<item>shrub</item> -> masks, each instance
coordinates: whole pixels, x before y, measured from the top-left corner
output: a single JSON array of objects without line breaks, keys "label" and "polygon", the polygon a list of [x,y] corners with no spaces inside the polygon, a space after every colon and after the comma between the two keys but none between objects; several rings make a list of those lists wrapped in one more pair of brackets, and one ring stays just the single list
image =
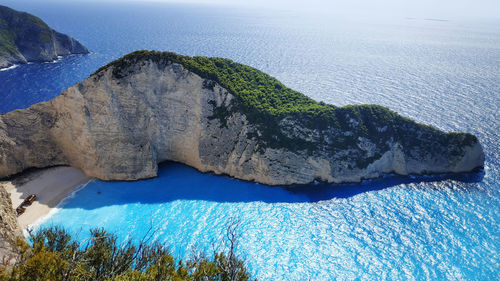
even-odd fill
[{"label": "shrub", "polygon": [[77,241],[64,229],[57,227],[43,229],[35,233],[30,233],[29,240],[31,244],[30,250],[23,253],[22,257],[14,267],[8,271],[0,272],[0,280],[16,281],[21,280],[78,280],[114,281],[137,280],[149,281],[158,280],[219,280],[224,281],[243,280],[249,280],[250,276],[243,260],[238,257],[236,253],[237,238],[236,231],[237,224],[230,222],[225,237],[229,240],[223,245],[231,245],[223,250],[215,253],[210,257],[203,252],[198,251],[186,262],[174,258],[169,252],[168,248],[158,243],[149,243],[153,233],[149,232],[139,243],[134,243],[130,240],[123,243],[118,243],[117,237],[101,228],[90,230],[90,237],[81,241]]}]

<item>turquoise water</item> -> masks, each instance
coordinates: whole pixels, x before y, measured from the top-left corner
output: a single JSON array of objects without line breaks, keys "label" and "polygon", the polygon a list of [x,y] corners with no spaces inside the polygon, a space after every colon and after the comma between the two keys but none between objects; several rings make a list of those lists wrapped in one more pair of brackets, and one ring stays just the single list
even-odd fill
[{"label": "turquoise water", "polygon": [[[417,279],[456,279],[460,277],[489,277],[474,267],[495,262],[495,249],[465,242],[477,240],[476,233],[494,235],[489,228],[496,223],[486,217],[477,230],[476,216],[470,217],[469,210],[461,210],[462,206],[484,200],[484,191],[475,189],[472,184],[459,187],[455,181],[474,182],[481,179],[481,175],[471,174],[452,179],[431,177],[408,178],[392,176],[358,185],[318,185],[288,189],[266,186],[198,172],[184,165],[167,162],[161,166],[158,178],[136,182],[111,182],[93,181],[64,204],[63,208],[46,222],[42,226],[63,225],[82,239],[88,236],[88,228],[103,227],[116,233],[123,239],[144,237],[151,225],[158,229],[153,238],[170,246],[175,256],[188,258],[192,248],[200,248],[210,252],[212,244],[219,241],[229,220],[236,219],[241,222],[240,254],[246,259],[253,274],[261,280],[279,279],[290,280],[330,280],[336,277],[343,279],[376,279],[380,276],[396,279],[412,276]],[[478,256],[478,260],[463,259]],[[420,181],[428,181],[425,185],[416,183]]]},{"label": "turquoise water", "polygon": [[261,280],[329,280],[333,279],[392,280],[500,280],[500,170],[499,137],[500,127],[500,22],[432,21],[397,18],[371,19],[348,16],[313,16],[293,13],[219,8],[195,5],[149,4],[43,4],[7,1],[13,7],[35,13],[56,29],[76,37],[92,51],[91,55],[69,57],[50,64],[31,64],[0,72],[0,112],[6,112],[52,98],[65,88],[87,77],[100,66],[124,54],[137,49],[169,50],[189,55],[221,56],[254,66],[278,78],[287,85],[316,99],[338,105],[366,103],[381,104],[418,121],[446,130],[471,132],[478,136],[486,152],[486,166],[483,173],[449,177],[389,177],[354,185],[313,185],[308,187],[283,189],[203,174],[181,164],[167,163],[161,166],[158,178],[136,182],[110,182],[94,181],[78,192],[43,226],[60,224],[84,238],[89,227],[101,226],[117,232],[120,238],[141,238],[150,225],[157,227],[156,238],[170,245],[174,254],[185,258],[192,246],[209,250],[211,243],[220,237],[223,226],[232,218],[240,219],[242,232],[240,253],[245,256],[253,275]]}]

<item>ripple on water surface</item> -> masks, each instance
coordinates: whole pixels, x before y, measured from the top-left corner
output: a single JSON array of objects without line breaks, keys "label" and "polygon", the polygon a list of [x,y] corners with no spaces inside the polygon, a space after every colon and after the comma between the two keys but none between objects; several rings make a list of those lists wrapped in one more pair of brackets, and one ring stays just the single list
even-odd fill
[{"label": "ripple on water surface", "polygon": [[279,277],[286,280],[301,280],[308,278],[327,280],[335,277],[348,278],[375,278],[380,275],[394,278],[415,277],[419,279],[487,277],[479,268],[490,263],[482,257],[494,257],[498,245],[490,243],[484,235],[497,235],[493,219],[476,215],[485,212],[484,207],[475,205],[478,197],[484,196],[484,191],[469,187],[482,175],[465,176],[451,178],[420,177],[413,180],[396,176],[388,176],[384,179],[364,182],[363,184],[330,186],[322,185],[287,189],[260,185],[202,173],[184,165],[169,163],[161,166],[158,178],[136,182],[111,182],[93,181],[66,202],[62,209],[47,220],[42,226],[63,225],[81,238],[86,236],[90,227],[103,227],[117,233],[120,238],[141,238],[152,224],[157,230],[154,238],[169,245],[176,256],[187,257],[194,246],[210,251],[212,243],[219,240],[226,223],[233,218],[241,221],[241,252],[247,260],[252,273],[261,280]]}]

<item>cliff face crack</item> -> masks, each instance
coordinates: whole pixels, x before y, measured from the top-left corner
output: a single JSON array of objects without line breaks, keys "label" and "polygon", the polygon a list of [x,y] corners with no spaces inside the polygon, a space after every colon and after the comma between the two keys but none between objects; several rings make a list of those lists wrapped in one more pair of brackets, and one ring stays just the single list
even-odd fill
[{"label": "cliff face crack", "polygon": [[169,160],[185,163],[202,171],[228,175],[236,178],[274,185],[306,184],[316,180],[331,182],[354,182],[387,174],[468,172],[484,164],[484,154],[477,138],[469,134],[445,133],[431,127],[418,124],[382,107],[373,105],[336,107],[316,102],[286,87],[273,78],[252,68],[219,58],[184,57],[172,53],[136,52],[112,63],[85,80],[68,89],[51,101],[34,105],[28,109],[14,111],[0,116],[0,177],[11,175],[30,167],[44,167],[63,164],[82,169],[87,175],[106,180],[134,180],[156,176],[158,162]]}]

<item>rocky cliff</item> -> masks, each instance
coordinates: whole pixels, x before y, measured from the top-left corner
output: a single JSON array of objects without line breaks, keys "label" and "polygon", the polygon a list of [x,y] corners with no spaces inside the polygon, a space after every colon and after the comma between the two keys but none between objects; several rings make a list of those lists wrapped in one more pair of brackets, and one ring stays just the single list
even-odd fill
[{"label": "rocky cliff", "polygon": [[74,54],[83,54],[88,53],[88,49],[74,39],[66,35],[60,33],[52,29],[39,18],[27,13],[19,12],[4,6],[0,6],[0,68],[4,68],[16,64],[21,64],[33,61],[40,62],[46,62],[55,60],[59,56]]},{"label": "rocky cliff", "polygon": [[17,222],[17,218],[14,209],[13,210],[9,193],[5,189],[0,183],[0,267],[14,264],[18,255],[17,238],[23,239],[22,233],[18,226]]},{"label": "rocky cliff", "polygon": [[444,133],[434,128],[416,123],[380,106],[370,105],[339,107],[316,102],[286,87],[273,78],[254,69],[225,59],[197,57],[192,58],[169,53],[139,51],[128,55],[102,68],[87,79],[67,89],[59,96],[47,102],[36,104],[25,110],[16,110],[0,116],[0,177],[12,175],[30,167],[44,167],[56,165],[68,165],[82,169],[87,175],[106,180],[135,180],[157,176],[157,163],[168,160],[184,163],[199,170],[272,185],[306,184],[316,180],[339,183],[378,177],[386,173],[408,174],[466,172],[482,166],[484,161],[483,149],[474,135],[459,133]]}]

